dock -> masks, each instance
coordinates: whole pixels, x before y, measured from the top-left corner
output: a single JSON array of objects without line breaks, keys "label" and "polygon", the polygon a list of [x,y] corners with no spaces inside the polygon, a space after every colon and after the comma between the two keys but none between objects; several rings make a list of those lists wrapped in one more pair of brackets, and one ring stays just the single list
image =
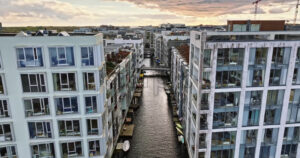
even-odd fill
[{"label": "dock", "polygon": [[134,124],[124,124],[123,128],[122,126],[122,130],[120,136],[121,137],[132,137],[133,136],[134,128],[135,127]]}]

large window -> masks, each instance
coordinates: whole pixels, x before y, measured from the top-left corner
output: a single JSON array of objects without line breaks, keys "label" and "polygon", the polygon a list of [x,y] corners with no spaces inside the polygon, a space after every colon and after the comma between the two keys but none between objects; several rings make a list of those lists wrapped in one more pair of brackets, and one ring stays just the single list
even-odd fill
[{"label": "large window", "polygon": [[50,121],[45,121],[47,122],[29,122],[28,125],[30,137],[32,139],[39,139],[48,138],[52,138],[52,134],[51,125]]},{"label": "large window", "polygon": [[95,156],[99,156],[101,155],[100,150],[100,141],[98,140],[92,140],[88,142],[89,144],[89,156],[91,157]]},{"label": "large window", "polygon": [[94,64],[94,54],[93,47],[81,47],[81,62],[82,66],[93,66]]},{"label": "large window", "polygon": [[45,74],[41,73],[36,73],[38,74],[21,74],[21,78],[22,82],[23,92],[46,92],[46,79]]},{"label": "large window", "polygon": [[62,155],[63,158],[75,157],[79,157],[83,156],[83,151],[81,141],[77,141],[73,142],[69,142],[61,143]]},{"label": "large window", "polygon": [[78,113],[79,109],[78,100],[76,96],[74,97],[65,97],[55,98],[54,101],[56,108],[56,113],[57,115],[70,114]]},{"label": "large window", "polygon": [[215,158],[233,158],[234,156],[235,142],[236,136],[236,132],[232,131],[233,132],[216,132],[212,133],[212,140],[211,157]]},{"label": "large window", "polygon": [[76,91],[76,80],[75,73],[53,73],[53,78],[54,90],[57,91]]},{"label": "large window", "polygon": [[239,157],[242,158],[254,158],[255,156],[255,151],[257,136],[257,130],[245,130],[243,131],[242,131],[240,143],[240,150]]},{"label": "large window", "polygon": [[199,148],[202,149],[206,148],[206,134],[205,133],[201,133],[200,135],[199,133]]},{"label": "large window", "polygon": [[205,49],[203,53],[203,67],[206,68],[211,68],[212,67],[211,56],[211,49]]},{"label": "large window", "polygon": [[9,104],[8,106],[8,101],[5,99],[0,99],[0,118],[3,118],[10,117],[9,106],[8,108]]},{"label": "large window", "polygon": [[292,91],[291,89],[290,98],[288,111],[287,118],[287,122],[285,123],[300,123],[300,99],[299,101],[300,95],[300,89],[293,89]]},{"label": "large window", "polygon": [[31,145],[31,149],[32,155],[33,158],[55,158],[55,151],[54,144],[52,143],[47,143],[43,144],[39,144]]},{"label": "large window", "polygon": [[16,158],[18,157],[17,155],[16,148],[15,146],[11,146],[7,145],[9,146],[0,146],[0,157],[3,158]]},{"label": "large window", "polygon": [[300,142],[300,127],[286,127],[285,130],[284,134],[282,147],[281,154],[282,157],[295,158],[297,157],[297,151],[298,145]]},{"label": "large window", "polygon": [[50,114],[49,103],[48,98],[32,98],[28,99],[24,99],[25,113],[25,115],[26,117],[37,116],[49,115]]},{"label": "large window", "polygon": [[267,62],[268,48],[251,48],[250,51],[249,58],[248,75],[248,79],[247,86],[252,87],[260,87],[264,85],[265,75],[266,64]]},{"label": "large window", "polygon": [[7,123],[1,123],[0,126],[0,142],[11,141],[13,141],[13,136],[11,126],[11,124]]},{"label": "large window", "polygon": [[283,103],[284,95],[285,90],[269,90],[268,93],[266,107],[264,123],[266,125],[278,125],[280,122],[282,107]]},{"label": "large window", "polygon": [[243,65],[244,51],[246,49],[242,48],[224,48],[222,49],[218,49],[218,53],[217,64],[218,67],[227,66],[241,66]]},{"label": "large window", "polygon": [[84,71],[83,76],[84,90],[96,90],[95,77],[95,73],[93,72],[85,72]]},{"label": "large window", "polygon": [[271,68],[269,83],[270,86],[282,86],[286,84],[286,81],[290,57],[291,48],[283,47],[277,47],[273,49],[272,63]]},{"label": "large window", "polygon": [[51,47],[49,48],[50,58],[50,62],[51,66],[74,66],[75,64],[74,58],[74,54],[73,47]]},{"label": "large window", "polygon": [[86,113],[88,114],[92,113],[96,113],[98,112],[97,101],[97,97],[95,96],[86,96],[85,99],[85,105]]},{"label": "large window", "polygon": [[264,92],[260,91],[248,91],[247,93],[246,91],[245,103],[244,107],[243,120],[243,126],[257,126],[259,125],[260,111],[261,110],[262,94]]},{"label": "large window", "polygon": [[241,86],[242,76],[242,71],[217,71],[216,78],[216,88],[234,88],[239,87]]},{"label": "large window", "polygon": [[99,123],[101,122],[98,122],[98,119],[87,119],[87,131],[88,135],[99,135]]},{"label": "large window", "polygon": [[275,157],[276,151],[277,141],[278,137],[278,133],[279,129],[277,128],[272,128],[268,129],[264,129],[262,135],[262,140],[260,152],[260,158],[262,158]]},{"label": "large window", "polygon": [[17,53],[17,61],[18,67],[41,67],[43,66],[43,62],[42,49],[41,47],[37,47],[35,48],[18,48],[16,49]]},{"label": "large window", "polygon": [[298,48],[297,53],[294,72],[293,78],[293,82],[291,82],[295,85],[299,85],[300,83],[300,48]]},{"label": "large window", "polygon": [[60,120],[59,122],[58,120],[59,132],[59,136],[81,136],[80,127],[80,120]]}]

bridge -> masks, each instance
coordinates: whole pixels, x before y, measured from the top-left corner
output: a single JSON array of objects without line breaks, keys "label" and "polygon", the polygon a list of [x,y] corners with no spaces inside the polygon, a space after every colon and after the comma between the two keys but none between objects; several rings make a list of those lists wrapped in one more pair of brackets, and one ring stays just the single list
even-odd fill
[{"label": "bridge", "polygon": [[142,67],[141,70],[149,70],[162,71],[170,71],[170,68],[168,67]]}]

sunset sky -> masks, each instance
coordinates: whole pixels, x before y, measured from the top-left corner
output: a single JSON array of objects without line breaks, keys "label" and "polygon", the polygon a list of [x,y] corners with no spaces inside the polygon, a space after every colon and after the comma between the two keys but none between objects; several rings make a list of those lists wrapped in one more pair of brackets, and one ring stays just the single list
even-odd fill
[{"label": "sunset sky", "polygon": [[[225,24],[228,19],[232,20],[237,19],[253,19],[254,5],[251,3],[255,0],[0,0],[0,22],[5,26],[35,26],[39,25],[68,26],[74,25],[81,26],[115,25],[137,26],[144,25],[158,25],[162,23],[184,23],[188,25],[211,24]],[[274,20],[289,20],[291,23],[294,17],[296,0],[263,0],[259,5],[259,13],[256,18],[259,20],[271,19]],[[300,14],[299,17],[299,24],[300,22]]]}]

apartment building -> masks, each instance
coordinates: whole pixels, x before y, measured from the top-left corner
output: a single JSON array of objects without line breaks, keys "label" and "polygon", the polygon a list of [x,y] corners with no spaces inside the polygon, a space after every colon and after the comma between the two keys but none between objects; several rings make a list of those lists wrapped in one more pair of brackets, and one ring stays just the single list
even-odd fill
[{"label": "apartment building", "polygon": [[115,54],[107,55],[107,84],[106,82],[107,88],[106,102],[108,109],[108,157],[111,157],[116,146],[123,125],[125,121],[125,118],[129,109],[133,96],[139,77],[140,71],[138,61],[139,63],[139,54],[133,49],[130,50],[122,48],[119,52]]},{"label": "apartment building", "polygon": [[0,37],[0,54],[1,58],[0,81],[0,157],[11,157],[30,158],[45,157],[49,158],[86,157],[104,157],[106,153],[106,138],[107,124],[105,102],[106,95],[105,78],[105,59],[104,55],[102,34],[92,35],[70,35],[65,32],[57,34],[50,34],[46,31],[41,31],[36,34],[27,34],[22,32],[16,35],[12,34],[7,34]]},{"label": "apartment building", "polygon": [[295,158],[300,157],[300,134],[299,99],[300,89],[299,85],[300,81],[299,65],[300,61],[300,32],[281,31],[271,32],[202,32],[192,31],[191,34],[189,72],[189,101],[187,108],[186,138],[190,157],[195,158],[264,158]]},{"label": "apartment building", "polygon": [[163,31],[159,34],[155,34],[155,56],[159,58],[161,62],[164,66],[169,67],[171,66],[171,54],[172,47],[177,47],[184,44],[188,44],[190,36],[188,35],[190,34],[185,31],[178,31],[180,32],[172,31]]},{"label": "apartment building", "polygon": [[181,121],[184,130],[182,131],[185,131],[186,123],[185,125],[187,116],[186,115],[186,111],[188,103],[188,92],[189,66],[189,46],[188,44],[175,48],[174,46],[172,49],[172,53],[171,60],[172,58],[171,64],[172,62],[171,69],[171,79],[172,87],[175,97],[177,104],[178,111],[178,115]]},{"label": "apartment building", "polygon": [[134,54],[138,55],[137,60],[138,58],[138,62],[137,64],[139,68],[142,66],[144,58],[144,47],[143,42],[144,42],[142,38],[137,38],[131,37],[133,38],[128,38],[116,37],[118,38],[110,39],[105,39],[105,43],[104,46],[107,47],[117,46],[119,49],[119,46],[126,47],[128,49],[133,49],[133,50],[135,53]]}]

